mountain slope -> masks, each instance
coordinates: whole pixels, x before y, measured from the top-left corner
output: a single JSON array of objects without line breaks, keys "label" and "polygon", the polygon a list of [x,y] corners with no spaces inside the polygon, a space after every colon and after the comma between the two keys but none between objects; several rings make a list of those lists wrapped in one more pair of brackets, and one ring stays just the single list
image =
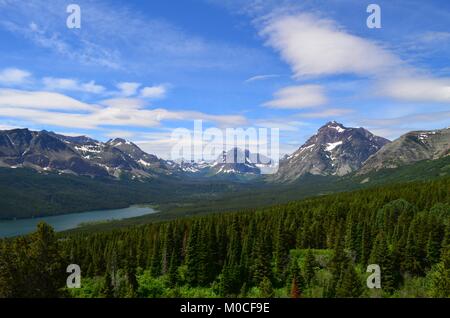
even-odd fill
[{"label": "mountain slope", "polygon": [[15,129],[6,131],[0,131],[0,167],[19,168],[29,168],[39,171],[52,171],[67,174],[83,175],[97,177],[111,176],[116,178],[126,175],[133,177],[153,177],[161,174],[165,175],[172,174],[176,169],[157,157],[146,153],[133,143],[120,139],[116,139],[103,143],[84,136],[76,137],[69,137],[45,131],[31,131],[27,129]]},{"label": "mountain slope", "polygon": [[306,174],[321,175],[333,175],[342,176],[352,172],[360,168],[365,160],[389,143],[389,140],[374,135],[363,128],[348,128],[334,121],[328,123],[320,128],[317,133],[313,136],[300,148],[281,162],[279,172],[272,178],[276,181],[293,181]]},{"label": "mountain slope", "polygon": [[441,158],[450,154],[450,128],[445,129],[430,131],[415,131],[407,133],[388,145],[384,147],[378,152],[369,158],[358,172],[358,174],[364,174],[382,169],[391,168],[395,168],[423,160],[433,160]]}]

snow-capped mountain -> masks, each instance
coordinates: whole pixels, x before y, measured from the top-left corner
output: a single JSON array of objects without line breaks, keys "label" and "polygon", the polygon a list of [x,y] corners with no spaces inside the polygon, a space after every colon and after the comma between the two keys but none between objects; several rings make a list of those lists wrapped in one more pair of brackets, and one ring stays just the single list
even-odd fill
[{"label": "snow-capped mountain", "polygon": [[280,162],[280,168],[278,172],[273,178],[277,181],[292,181],[306,174],[323,175],[332,175],[343,176],[360,168],[364,161],[379,150],[385,145],[389,143],[389,140],[374,135],[363,128],[352,128],[346,127],[339,123],[332,121],[321,127],[315,135],[309,138],[307,142],[291,155]]},{"label": "snow-capped mountain", "polygon": [[242,150],[238,148],[235,148],[223,153],[211,166],[212,171],[216,174],[226,173],[227,174],[254,174],[258,175],[261,174],[261,169],[270,164],[270,159],[259,154],[252,153],[248,150]]},{"label": "snow-capped mountain", "polygon": [[233,175],[237,174],[248,175],[260,175],[263,168],[270,166],[270,159],[262,155],[253,153],[248,150],[244,150],[237,148],[232,148],[231,150],[225,151],[214,161],[186,162],[181,162],[180,165],[182,172],[201,174],[210,176],[215,175]]},{"label": "snow-capped mountain", "polygon": [[0,167],[8,167],[15,168],[26,167],[41,171],[52,171],[79,175],[120,177],[124,174],[128,174],[134,177],[150,177],[161,174],[166,175],[171,174],[179,168],[172,167],[165,161],[143,151],[136,145],[131,142],[120,139],[111,140],[105,143],[84,136],[76,137],[65,136],[45,131],[31,131],[27,129],[16,129],[5,131],[0,131]]}]

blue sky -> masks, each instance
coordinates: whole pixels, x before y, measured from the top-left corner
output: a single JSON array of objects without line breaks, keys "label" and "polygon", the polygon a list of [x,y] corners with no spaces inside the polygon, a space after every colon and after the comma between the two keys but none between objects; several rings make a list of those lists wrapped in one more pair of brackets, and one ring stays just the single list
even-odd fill
[{"label": "blue sky", "polygon": [[[117,137],[125,137],[136,142],[148,152],[167,157],[171,146],[170,133],[174,128],[183,127],[193,129],[193,120],[202,119],[207,127],[275,127],[281,130],[282,153],[292,152],[322,125],[330,120],[337,120],[348,126],[362,126],[379,135],[392,139],[410,130],[443,128],[449,126],[450,110],[450,3],[441,1],[377,1],[343,0],[333,1],[243,0],[87,1],[22,1],[0,0],[0,129],[19,127],[50,130],[71,135],[85,134],[101,140]],[[372,1],[381,6],[382,29],[369,29],[366,24],[367,7]],[[66,8],[72,2],[81,7],[81,29],[68,29]]]}]

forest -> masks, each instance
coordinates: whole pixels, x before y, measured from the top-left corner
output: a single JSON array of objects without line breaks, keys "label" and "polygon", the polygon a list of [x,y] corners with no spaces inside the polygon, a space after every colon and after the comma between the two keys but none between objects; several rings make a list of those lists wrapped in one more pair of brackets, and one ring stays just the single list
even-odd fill
[{"label": "forest", "polygon": [[[0,240],[0,297],[263,297],[323,297],[327,298],[380,297],[450,297],[450,178],[446,177],[430,181],[421,181],[387,185],[357,191],[321,196],[271,207],[185,218],[95,233],[56,234],[47,224],[40,224],[36,232],[29,236]],[[77,263],[81,268],[81,289],[66,289],[66,266]],[[369,264],[378,264],[381,269],[381,289],[369,289],[366,285],[367,274],[366,269]]]}]

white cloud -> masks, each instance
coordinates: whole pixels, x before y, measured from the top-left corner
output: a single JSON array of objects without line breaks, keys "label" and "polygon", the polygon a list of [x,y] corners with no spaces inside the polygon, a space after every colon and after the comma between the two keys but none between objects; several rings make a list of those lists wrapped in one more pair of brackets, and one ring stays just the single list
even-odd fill
[{"label": "white cloud", "polygon": [[450,78],[441,79],[433,78],[417,78],[411,77],[409,78],[398,78],[390,80],[385,83],[380,84],[381,88],[380,91],[382,95],[391,97],[402,101],[425,102],[429,101],[432,102],[437,102],[450,103]]},{"label": "white cloud", "polygon": [[0,83],[8,85],[9,84],[21,84],[28,80],[31,75],[29,72],[22,70],[14,68],[8,68],[1,71],[0,72]]},{"label": "white cloud", "polygon": [[165,97],[167,90],[166,86],[162,85],[159,85],[155,86],[151,86],[142,88],[140,92],[141,97],[146,98],[151,98],[149,99],[156,98],[161,98]]},{"label": "white cloud", "polygon": [[396,67],[402,62],[395,55],[373,42],[349,33],[337,25],[334,21],[325,19],[309,14],[274,16],[264,24],[261,33],[267,40],[267,44],[279,52],[284,60],[291,66],[295,77],[299,78],[303,76],[317,76],[339,74],[375,75],[388,70],[392,72],[392,67]]},{"label": "white cloud", "polygon": [[110,99],[104,100],[100,102],[102,105],[108,106],[114,108],[119,108],[127,110],[128,109],[137,109],[142,108],[145,106],[145,102],[143,100],[135,98],[114,98]]},{"label": "white cloud", "polygon": [[28,91],[8,89],[0,89],[0,108],[16,108],[39,109],[66,110],[76,110],[91,111],[96,109],[99,107],[97,106],[81,102],[73,98],[57,93],[42,91]]},{"label": "white cloud", "polygon": [[136,95],[138,90],[141,85],[140,83],[132,82],[122,82],[116,85],[116,86],[120,91],[119,95],[121,95],[127,97]]},{"label": "white cloud", "polygon": [[155,127],[160,125],[162,121],[192,121],[198,119],[224,126],[231,127],[242,125],[247,122],[245,117],[238,115],[214,115],[193,111],[171,111],[162,108],[150,109],[145,108],[146,104],[144,100],[133,98],[116,98],[100,101],[96,105],[88,104],[58,93],[48,92],[35,92],[5,89],[0,89],[0,116],[15,119],[23,119],[29,122],[63,127],[93,129],[108,126],[135,127]]},{"label": "white cloud", "polygon": [[245,79],[245,83],[248,83],[256,81],[266,80],[268,79],[280,77],[280,75],[276,74],[267,74],[265,75],[258,75],[251,77],[246,80]]},{"label": "white cloud", "polygon": [[298,117],[305,118],[309,118],[313,119],[320,118],[324,118],[337,117],[351,113],[353,111],[352,109],[342,108],[328,108],[330,109],[325,109],[320,111],[308,113],[302,113],[297,115]]},{"label": "white cloud", "polygon": [[101,93],[105,91],[105,87],[98,85],[93,81],[82,83],[81,84],[78,80],[65,78],[58,78],[46,77],[42,79],[46,89],[51,90],[58,90],[75,91],[91,93],[97,94]]},{"label": "white cloud", "polygon": [[278,91],[274,95],[274,99],[263,104],[264,106],[272,108],[291,109],[299,109],[319,106],[325,104],[327,101],[324,90],[321,86],[317,85],[303,85],[301,86],[292,86],[284,88]]},{"label": "white cloud", "polygon": [[0,130],[10,130],[18,128],[17,126],[7,125],[0,124]]}]

